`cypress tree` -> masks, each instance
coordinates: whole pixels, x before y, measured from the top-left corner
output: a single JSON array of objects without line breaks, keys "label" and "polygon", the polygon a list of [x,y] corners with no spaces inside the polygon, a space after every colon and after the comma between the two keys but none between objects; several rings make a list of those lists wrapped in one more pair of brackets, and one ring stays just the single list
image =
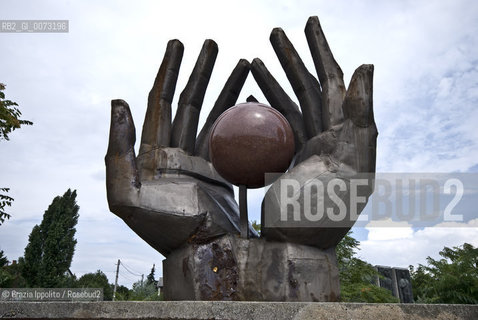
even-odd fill
[{"label": "cypress tree", "polygon": [[25,255],[22,261],[22,273],[30,287],[57,287],[61,286],[67,272],[70,267],[77,241],[74,237],[76,232],[76,226],[79,215],[78,216],[79,207],[76,203],[76,190],[72,192],[69,188],[62,197],[57,196],[53,201],[45,212],[41,224],[34,227],[29,237],[29,242],[25,250]]},{"label": "cypress tree", "polygon": [[3,267],[8,265],[8,260],[6,256],[4,254],[3,250],[0,250],[0,267]]},{"label": "cypress tree", "polygon": [[150,273],[147,277],[147,285],[152,284],[156,285],[157,281],[155,279],[155,266],[154,263]]},{"label": "cypress tree", "polygon": [[29,241],[27,246],[25,249],[24,257],[19,260],[20,266],[21,264],[22,275],[26,280],[30,287],[37,287],[41,286],[41,282],[39,273],[39,269],[42,258],[43,250],[43,241],[41,233],[40,225],[35,225],[31,232],[29,236]]}]

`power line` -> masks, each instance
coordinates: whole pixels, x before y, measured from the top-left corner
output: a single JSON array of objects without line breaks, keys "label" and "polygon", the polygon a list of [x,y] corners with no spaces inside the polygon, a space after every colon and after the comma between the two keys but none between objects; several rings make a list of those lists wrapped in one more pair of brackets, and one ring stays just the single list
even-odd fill
[{"label": "power line", "polygon": [[137,279],[133,279],[125,274],[121,273],[118,274],[122,277],[120,278],[123,278],[130,281],[134,282],[138,281]]},{"label": "power line", "polygon": [[120,263],[126,270],[127,271],[132,274],[136,276],[140,276],[143,274],[136,273],[132,271],[127,267],[126,266],[122,261]]}]

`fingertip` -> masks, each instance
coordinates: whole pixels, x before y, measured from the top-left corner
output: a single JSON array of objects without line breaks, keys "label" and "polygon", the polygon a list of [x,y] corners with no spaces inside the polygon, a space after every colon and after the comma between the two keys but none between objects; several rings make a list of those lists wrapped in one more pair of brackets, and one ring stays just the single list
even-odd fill
[{"label": "fingertip", "polygon": [[258,66],[263,65],[263,63],[261,59],[259,58],[254,58],[251,63],[251,69],[257,68]]},{"label": "fingertip", "polygon": [[169,41],[168,42],[166,48],[166,55],[171,55],[174,61],[174,59],[178,59],[180,64],[184,51],[184,46],[181,41],[177,39],[173,39]]},{"label": "fingertip", "polygon": [[118,125],[124,123],[125,121],[129,122],[132,121],[131,111],[127,102],[121,99],[115,99],[111,101],[111,114],[112,126],[114,125]]},{"label": "fingertip", "polygon": [[184,46],[180,40],[176,39],[171,39],[173,40],[169,40],[167,46],[173,48],[179,48],[177,49],[182,48],[180,49],[184,48]]},{"label": "fingertip", "polygon": [[258,58],[254,58],[251,64],[251,71],[253,74],[254,75],[258,73],[256,72],[259,72],[265,68],[265,66],[262,60]]},{"label": "fingertip", "polygon": [[169,40],[166,47],[166,52],[175,55],[175,56],[178,55],[182,57],[182,55],[184,51],[184,46],[181,41],[180,41],[177,39],[171,39],[173,40]]},{"label": "fingertip", "polygon": [[[307,39],[313,36],[316,36],[322,33],[321,30],[321,28],[319,20],[317,16],[311,16],[313,17],[309,17],[309,18],[304,29]],[[310,41],[309,39],[307,40]]]},{"label": "fingertip", "polygon": [[240,59],[238,63],[238,66],[242,66],[241,67],[250,69],[250,65],[251,65],[248,60],[244,59]]},{"label": "fingertip", "polygon": [[109,141],[108,154],[124,154],[135,144],[135,129],[130,109],[126,101],[119,99],[115,99],[111,101],[111,120]]},{"label": "fingertip", "polygon": [[362,65],[358,67],[355,71],[356,72],[364,73],[373,75],[374,69],[374,65],[372,64],[362,64]]},{"label": "fingertip", "polygon": [[276,27],[272,30],[271,34],[275,34],[284,33],[283,29],[280,27]]},{"label": "fingertip", "polygon": [[246,102],[253,102],[258,103],[259,101],[252,95],[251,95],[246,98]]},{"label": "fingertip", "polygon": [[319,21],[319,20],[318,16],[310,16],[308,19],[307,23],[318,23]]},{"label": "fingertip", "polygon": [[357,68],[354,73],[351,80],[351,85],[354,78],[354,77],[358,79],[358,81],[360,81],[364,83],[367,87],[371,87],[372,85],[374,70],[374,65],[372,64],[363,64]]},{"label": "fingertip", "polygon": [[112,107],[129,107],[127,103],[127,102],[122,99],[115,99],[111,100],[111,103]]},{"label": "fingertip", "polygon": [[273,39],[277,39],[276,40],[281,38],[286,35],[283,29],[279,27],[275,27],[271,32],[270,37],[271,42]]},{"label": "fingertip", "polygon": [[320,26],[320,22],[318,16],[312,16],[308,18],[306,25],[306,30],[311,27],[318,26]]},{"label": "fingertip", "polygon": [[210,39],[206,39],[204,42],[204,47],[206,47],[213,50],[218,51],[218,45],[214,40]]},{"label": "fingertip", "polygon": [[270,74],[262,60],[258,58],[254,58],[251,64],[251,71],[253,76],[260,87],[264,90],[264,85],[270,86],[270,84],[267,78],[270,77]]},{"label": "fingertip", "polygon": [[374,123],[373,106],[373,80],[374,66],[371,64],[364,64],[357,68],[352,76],[346,95],[343,108],[345,118],[348,118],[352,120],[354,124],[360,127],[367,127],[373,123]]}]

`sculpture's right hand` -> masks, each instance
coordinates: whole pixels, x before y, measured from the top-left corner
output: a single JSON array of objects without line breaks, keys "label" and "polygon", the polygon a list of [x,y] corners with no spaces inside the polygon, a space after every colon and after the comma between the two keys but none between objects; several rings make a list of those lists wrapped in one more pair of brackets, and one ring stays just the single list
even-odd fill
[{"label": "sculpture's right hand", "polygon": [[[209,129],[220,114],[235,103],[249,71],[249,63],[245,60],[240,60],[221,92],[200,134],[196,139],[199,114],[218,51],[216,43],[211,40],[206,40],[187,84],[179,99],[175,120],[171,124],[171,106],[183,53],[183,45],[177,40],[171,40],[168,44],[165,55],[149,97],[139,153],[137,158],[134,151],[135,137],[135,128],[128,104],[122,100],[112,100],[111,124],[108,150],[105,158],[106,172],[107,196],[110,210],[121,218],[143,239],[165,256],[186,242],[203,241],[228,233],[239,233],[239,219],[238,208],[231,185],[220,177],[208,160],[208,147]],[[257,235],[250,226],[250,235]]]},{"label": "sculpture's right hand", "polygon": [[[254,59],[251,65],[252,73],[272,107],[282,112],[292,126],[296,141],[296,152],[294,166],[273,183],[266,194],[263,206],[263,215],[261,236],[270,241],[286,241],[313,246],[323,249],[334,248],[352,227],[365,206],[373,190],[375,172],[377,137],[378,133],[373,114],[373,65],[362,65],[355,70],[347,90],[344,83],[342,70],[334,58],[321,27],[318,17],[310,17],[306,25],[305,32],[317,73],[318,80],[310,73],[292,44],[282,29],[277,28],[272,31],[270,39],[279,60],[299,101],[302,112],[282,88],[259,59]],[[289,189],[293,189],[293,195],[289,197]]]}]

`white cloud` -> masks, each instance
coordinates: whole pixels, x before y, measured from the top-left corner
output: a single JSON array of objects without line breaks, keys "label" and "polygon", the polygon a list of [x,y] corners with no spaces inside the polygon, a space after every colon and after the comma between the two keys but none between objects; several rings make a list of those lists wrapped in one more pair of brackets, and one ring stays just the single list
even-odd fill
[{"label": "white cloud", "polygon": [[366,228],[368,231],[368,240],[373,241],[393,240],[402,239],[412,238],[413,234],[413,231],[410,224],[406,221],[394,222],[390,219],[383,220],[373,221],[367,224]]},{"label": "white cloud", "polygon": [[430,256],[435,259],[439,258],[439,253],[445,246],[450,247],[459,246],[466,242],[478,247],[478,218],[465,223],[444,223],[418,230],[415,230],[408,226],[395,222],[389,221],[386,227],[379,228],[367,227],[369,232],[367,240],[361,241],[359,255],[361,258],[374,265],[385,265],[397,267],[407,267],[410,265],[426,264],[426,258]]}]

